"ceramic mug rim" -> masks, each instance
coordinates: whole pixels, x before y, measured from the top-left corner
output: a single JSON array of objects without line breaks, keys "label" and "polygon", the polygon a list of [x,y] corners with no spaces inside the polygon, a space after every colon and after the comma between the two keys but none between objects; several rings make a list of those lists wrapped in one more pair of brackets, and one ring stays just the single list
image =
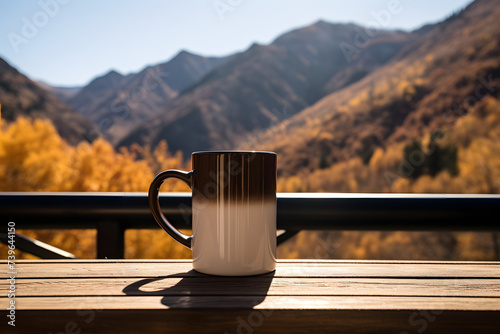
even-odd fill
[{"label": "ceramic mug rim", "polygon": [[218,151],[197,151],[192,153],[191,155],[201,155],[216,154],[214,155],[221,154],[255,154],[274,155],[278,155],[274,152],[266,151],[255,151],[235,150],[220,150]]}]

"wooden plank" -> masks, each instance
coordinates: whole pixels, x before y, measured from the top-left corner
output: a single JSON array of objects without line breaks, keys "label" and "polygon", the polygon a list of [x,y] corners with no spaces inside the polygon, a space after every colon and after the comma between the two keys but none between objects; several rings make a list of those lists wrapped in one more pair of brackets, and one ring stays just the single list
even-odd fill
[{"label": "wooden plank", "polygon": [[[180,260],[163,260],[73,261],[21,261],[17,262],[16,293],[16,328],[0,324],[0,333],[35,332],[53,333],[68,332],[91,332],[114,333],[123,331],[137,333],[151,332],[242,333],[332,333],[336,332],[357,333],[375,332],[384,333],[477,333],[500,333],[500,284],[499,263],[485,262],[379,261],[316,261],[306,260],[280,261],[276,273],[251,277],[220,277],[204,275],[193,271],[191,261]],[[7,312],[6,281],[0,282],[0,317],[6,319]]]},{"label": "wooden plank", "polygon": [[[252,309],[295,310],[435,310],[458,311],[500,311],[500,299],[487,297],[431,297],[409,296],[90,296],[79,297],[71,296],[57,296],[55,297],[22,297],[16,298],[16,311],[29,310],[83,310],[92,309],[119,310],[164,309],[168,308],[181,309]],[[7,298],[0,298],[0,310],[5,310],[9,302]]]},{"label": "wooden plank", "polygon": [[[255,277],[171,277],[149,278],[84,278],[26,279],[18,280],[16,284],[16,297],[52,296],[84,296],[157,295],[161,296],[176,295],[202,296],[207,295],[251,295],[290,296],[295,295],[326,296],[333,295],[340,296],[344,295],[373,296],[430,296],[453,297],[461,296],[466,297],[500,297],[500,281],[493,279],[423,279],[337,278],[297,278],[265,277]],[[9,285],[6,279],[0,282],[0,297],[6,297]]]},{"label": "wooden plank", "polygon": [[[441,333],[491,333],[498,334],[500,328],[497,312],[446,311],[396,310],[372,311],[361,311],[343,310],[329,311],[307,310],[242,310],[226,309],[222,312],[218,310],[196,310],[174,309],[138,310],[99,310],[64,311],[21,311],[15,328],[6,325],[1,328],[2,333],[122,333],[217,333],[221,334],[246,333],[276,333],[280,334],[303,333],[421,333],[429,334]],[[4,311],[0,311],[0,316],[3,316]]]},{"label": "wooden plank", "polygon": [[[420,264],[400,262],[396,264],[390,263],[353,263],[332,261],[334,262],[304,262],[300,263],[288,262],[279,262],[274,277],[401,277],[411,277],[434,278],[444,277],[463,278],[491,278],[496,279],[500,278],[500,265],[482,264],[454,264],[442,263],[436,264],[424,263]],[[16,266],[18,279],[29,278],[96,277],[127,277],[164,276],[175,275],[182,277],[205,276],[192,270],[192,265],[190,261],[180,262],[148,262],[144,263],[123,261],[124,262],[110,262],[56,263],[30,263],[18,262]],[[7,278],[6,272],[1,272],[0,278]]]},{"label": "wooden plank", "polygon": [[[472,264],[487,265],[500,265],[500,261],[453,261],[431,260],[354,260],[332,259],[277,259],[277,263],[298,263],[323,264],[341,263],[358,264],[431,264],[468,265]],[[74,263],[78,264],[85,263],[166,263],[192,263],[192,259],[46,259],[26,260],[16,260],[20,263],[25,264],[70,263]],[[7,260],[0,260],[0,265],[7,264]]]}]

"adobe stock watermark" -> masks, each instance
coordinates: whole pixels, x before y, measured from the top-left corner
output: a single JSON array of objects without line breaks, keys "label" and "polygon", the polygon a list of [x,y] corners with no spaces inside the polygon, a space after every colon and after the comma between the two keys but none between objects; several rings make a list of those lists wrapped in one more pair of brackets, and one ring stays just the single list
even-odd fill
[{"label": "adobe stock watermark", "polygon": [[18,53],[22,45],[27,45],[29,41],[35,38],[41,30],[49,24],[50,20],[56,16],[60,11],[61,7],[67,4],[72,0],[41,0],[37,2],[40,9],[28,17],[24,16],[20,19],[22,23],[20,31],[16,32],[11,31],[7,35],[10,44],[15,53]]},{"label": "adobe stock watermark", "polygon": [[16,301],[15,297],[16,289],[16,280],[17,270],[16,272],[15,241],[16,234],[15,227],[15,222],[8,222],[7,227],[8,250],[7,263],[8,269],[7,273],[8,277],[7,279],[8,283],[8,296],[9,301],[7,310],[10,312],[7,315],[8,320],[7,321],[8,325],[15,327],[16,315]]},{"label": "adobe stock watermark", "polygon": [[[236,334],[251,334],[255,332],[255,330],[262,326],[267,318],[268,318],[275,312],[272,308],[268,309],[254,309],[244,318],[240,316],[236,318],[238,325],[236,329]],[[224,334],[229,334],[231,333],[225,330]],[[255,304],[258,304],[258,301],[254,301]]]},{"label": "adobe stock watermark", "polygon": [[[411,326],[416,328],[416,333],[423,333],[428,327],[430,323],[434,322],[437,318],[436,316],[440,315],[444,312],[441,310],[434,310],[430,311],[422,310],[420,311],[416,311],[412,313],[409,317],[408,322]],[[398,334],[411,334],[407,331],[402,331]]]},{"label": "adobe stock watermark", "polygon": [[494,81],[492,73],[489,73],[486,78],[481,76],[477,76],[477,80],[478,82],[475,88],[474,93],[467,96],[463,100],[460,104],[456,103],[450,108],[444,112],[443,117],[446,122],[451,122],[455,121],[458,117],[463,116],[469,112],[474,110],[474,106],[482,99],[487,96],[491,96],[500,86],[500,81]]},{"label": "adobe stock watermark", "polygon": [[[269,122],[269,126],[261,130],[257,133],[250,133],[242,144],[245,146],[255,146],[265,141],[265,134],[276,134],[280,131],[284,129],[285,125],[283,122],[289,118],[293,116],[293,114],[289,113],[285,105],[280,110],[275,107],[272,108],[271,112],[273,115]],[[302,138],[300,137],[296,140],[301,140]]]},{"label": "adobe stock watermark", "polygon": [[272,127],[291,117],[292,116],[287,110],[286,106],[283,106],[281,110],[278,109],[274,107],[273,108],[271,111],[274,117],[272,118],[271,118],[269,127]]},{"label": "adobe stock watermark", "polygon": [[[423,333],[437,321],[438,321],[440,315],[441,315],[446,311],[442,310],[434,309],[436,310],[419,310],[413,311],[410,315],[408,319],[408,323],[415,331],[401,331],[397,334]],[[446,284],[443,285],[447,287],[445,291],[441,290],[437,293],[440,295],[445,294],[443,295],[458,297],[462,296],[462,292],[466,290],[468,286],[467,281],[460,278],[455,277],[453,278],[448,278]],[[430,294],[432,295],[432,291]]]},{"label": "adobe stock watermark", "polygon": [[98,312],[102,311],[103,309],[97,305],[102,305],[102,303],[111,299],[111,296],[103,296],[98,299],[94,304],[98,306],[91,309],[80,308],[76,312],[77,318],[66,322],[62,331],[56,332],[49,332],[49,334],[59,334],[78,333],[82,333],[83,329],[87,329],[95,320]]},{"label": "adobe stock watermark", "polygon": [[314,259],[332,259],[335,252],[335,249],[340,247],[341,244],[339,242],[335,242],[332,240],[332,236],[329,232],[324,240],[320,235],[317,240],[317,245],[314,250],[313,253]]},{"label": "adobe stock watermark", "polygon": [[[99,312],[102,312],[109,303],[113,301],[113,295],[100,295],[93,299],[90,307],[86,306],[84,301],[75,312],[76,316],[71,320],[67,321],[59,328],[55,328],[55,332],[50,331],[48,334],[73,334],[92,333],[97,331],[92,329],[92,325],[98,318]],[[129,275],[127,269],[121,267],[113,269],[112,277],[124,277]]]},{"label": "adobe stock watermark", "polygon": [[[371,40],[379,35],[379,30],[381,29],[388,28],[394,16],[403,13],[404,7],[400,0],[389,0],[387,3],[385,8],[378,10],[372,10],[369,15],[374,19],[367,23],[365,28],[357,26],[354,29],[356,33],[353,40],[353,44],[341,42],[339,46],[348,64],[352,61],[355,56],[359,55],[364,48],[366,48]],[[405,0],[407,3],[413,0]]]},{"label": "adobe stock watermark", "polygon": [[[493,74],[489,73],[486,77],[481,76],[477,76],[477,80],[478,82],[474,90],[474,93],[465,97],[461,103],[455,103],[452,107],[445,110],[443,114],[444,121],[448,123],[455,121],[459,117],[463,116],[474,111],[474,107],[479,101],[488,96],[492,96],[497,91],[500,86],[500,81],[496,80],[493,80]],[[403,159],[398,166],[398,174],[388,171],[384,172],[385,180],[393,192],[393,183],[401,177],[408,178],[412,176],[418,168],[424,164],[427,157],[433,154],[436,149],[436,143],[431,141],[427,150],[418,142],[414,142],[417,147],[407,154],[407,159]],[[440,130],[434,130],[433,133],[435,133]]]},{"label": "adobe stock watermark", "polygon": [[220,20],[222,21],[226,18],[225,17],[227,14],[232,12],[244,2],[244,0],[213,0],[212,5]]}]

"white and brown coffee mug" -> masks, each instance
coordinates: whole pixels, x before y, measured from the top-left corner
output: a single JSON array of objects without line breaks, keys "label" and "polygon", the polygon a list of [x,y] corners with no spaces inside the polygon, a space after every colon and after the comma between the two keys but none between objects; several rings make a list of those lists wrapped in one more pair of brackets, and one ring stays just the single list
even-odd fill
[{"label": "white and brown coffee mug", "polygon": [[[242,151],[207,151],[192,153],[192,171],[167,170],[158,174],[152,182],[149,191],[149,203],[154,217],[160,227],[181,244],[191,249],[193,253],[193,269],[206,274],[229,276],[243,276],[267,273],[276,270],[276,189],[277,155],[272,152]],[[158,195],[161,184],[168,178],[178,178],[192,188],[192,236],[186,236],[174,228],[161,212]]]}]

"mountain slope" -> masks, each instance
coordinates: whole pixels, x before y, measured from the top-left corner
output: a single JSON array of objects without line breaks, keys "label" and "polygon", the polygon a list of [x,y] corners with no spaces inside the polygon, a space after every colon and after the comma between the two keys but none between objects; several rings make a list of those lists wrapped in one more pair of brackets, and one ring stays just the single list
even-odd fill
[{"label": "mountain slope", "polygon": [[65,103],[79,92],[82,87],[76,86],[63,87],[53,86],[44,82],[40,81],[36,81],[37,84],[43,89],[51,93],[55,96],[60,100]]},{"label": "mountain slope", "polygon": [[163,105],[176,96],[178,92],[197,81],[205,74],[224,60],[224,58],[206,57],[199,56],[182,51],[169,61],[154,66],[150,66],[137,73],[124,76],[114,70],[105,75],[95,79],[81,90],[78,94],[68,100],[68,104],[97,124],[105,137],[114,143],[119,140],[142,120],[155,115],[158,107]]},{"label": "mountain slope", "polygon": [[76,144],[83,140],[90,140],[89,134],[94,130],[94,126],[84,117],[62,102],[49,92],[39,87],[39,85],[20,73],[6,62],[0,58],[0,102],[2,105],[2,112],[1,116],[4,120],[11,121],[20,116],[24,116],[34,118],[45,118],[50,119],[55,126],[62,137],[71,144]]},{"label": "mountain slope", "polygon": [[67,101],[68,103],[82,114],[89,117],[93,117],[99,105],[108,99],[110,95],[111,95],[125,83],[126,79],[123,75],[113,70],[102,76],[97,78],[81,89],[80,92]]},{"label": "mountain slope", "polygon": [[328,84],[334,75],[344,76],[344,86],[358,80],[398,52],[413,36],[405,32],[378,31],[378,36],[367,43],[365,53],[370,57],[360,57],[349,64],[338,44],[344,42],[353,43],[359,27],[351,24],[332,24],[320,21],[313,25],[292,31],[281,36],[269,45],[254,44],[246,51],[235,55],[209,73],[195,85],[183,91],[181,95],[169,102],[159,111],[160,115],[143,123],[122,141],[118,145],[130,145],[134,143],[154,145],[165,138],[172,150],[180,150],[187,154],[194,150],[230,148],[235,146],[236,142],[255,130],[265,128],[294,114],[313,103],[330,91],[343,88],[343,85]]},{"label": "mountain slope", "polygon": [[340,91],[332,93],[290,120],[263,133],[257,134],[260,144],[257,148],[278,151],[281,166],[287,166],[281,171],[286,175],[307,172],[356,157],[368,162],[373,152],[378,148],[420,137],[447,124],[453,124],[457,118],[473,110],[476,102],[486,96],[498,94],[491,83],[500,77],[500,27],[497,21],[500,9],[494,1],[483,0],[472,3],[465,11],[429,28],[413,42],[407,45],[388,63],[354,84]]}]

